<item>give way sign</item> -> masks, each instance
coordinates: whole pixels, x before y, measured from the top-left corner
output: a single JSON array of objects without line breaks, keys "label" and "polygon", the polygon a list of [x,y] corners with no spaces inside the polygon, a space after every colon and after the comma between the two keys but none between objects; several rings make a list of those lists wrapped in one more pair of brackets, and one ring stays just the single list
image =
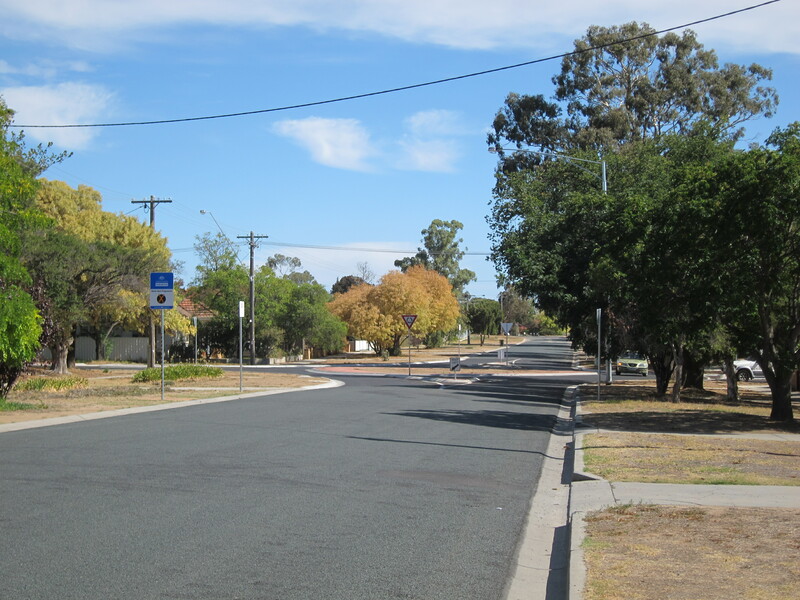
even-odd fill
[{"label": "give way sign", "polygon": [[402,315],[402,318],[406,325],[410,331],[414,323],[417,318],[417,314],[412,314],[414,315],[408,314],[410,315]]}]

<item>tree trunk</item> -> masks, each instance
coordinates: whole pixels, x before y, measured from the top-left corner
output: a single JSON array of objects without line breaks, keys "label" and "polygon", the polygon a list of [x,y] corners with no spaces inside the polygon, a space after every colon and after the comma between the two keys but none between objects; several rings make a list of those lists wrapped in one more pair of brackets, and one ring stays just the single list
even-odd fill
[{"label": "tree trunk", "polygon": [[727,388],[727,400],[738,403],[740,401],[739,394],[738,383],[732,357],[726,357],[723,362],[723,370],[726,376]]},{"label": "tree trunk", "polygon": [[700,362],[696,360],[693,353],[684,351],[684,377],[683,386],[686,388],[704,389],[704,365]]},{"label": "tree trunk", "polygon": [[58,374],[68,374],[68,357],[69,349],[72,344],[72,338],[69,338],[61,342],[55,342],[50,348],[52,357],[51,366],[52,371]]},{"label": "tree trunk", "polygon": [[114,322],[102,336],[98,334],[95,339],[96,345],[96,349],[98,360],[108,360],[107,352],[108,346],[108,341],[114,329],[119,323],[119,321]]},{"label": "tree trunk", "polygon": [[75,345],[71,343],[67,349],[67,368],[72,369],[76,367],[76,350]]},{"label": "tree trunk", "polygon": [[401,346],[402,340],[402,336],[399,334],[395,334],[394,337],[392,346],[389,353],[392,356],[400,356],[402,352],[402,348]]},{"label": "tree trunk", "polygon": [[764,369],[762,364],[762,369],[769,385],[772,396],[772,407],[770,416],[770,420],[782,422],[790,422],[794,421],[791,394],[791,380],[793,371],[781,368],[768,369]]},{"label": "tree trunk", "polygon": [[671,397],[671,401],[674,403],[679,403],[684,374],[684,349],[682,344],[678,344],[673,350],[674,364],[675,365],[673,375],[674,379]]},{"label": "tree trunk", "polygon": [[664,396],[666,394],[674,368],[674,363],[671,353],[667,352],[660,352],[649,357],[653,368],[654,374],[656,378],[656,391],[659,396]]}]

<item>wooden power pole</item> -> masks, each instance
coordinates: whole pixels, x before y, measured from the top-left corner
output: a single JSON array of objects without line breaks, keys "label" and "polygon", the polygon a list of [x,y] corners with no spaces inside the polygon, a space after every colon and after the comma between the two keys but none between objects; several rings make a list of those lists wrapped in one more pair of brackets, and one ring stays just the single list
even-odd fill
[{"label": "wooden power pole", "polygon": [[257,245],[256,239],[265,239],[269,237],[265,235],[256,235],[251,231],[249,236],[237,236],[238,239],[248,239],[250,250],[250,310],[249,333],[250,357],[250,364],[255,365],[256,354],[255,351],[255,297],[254,271],[254,252]]},{"label": "wooden power pole", "polygon": [[[156,333],[155,320],[152,311],[150,311],[150,324],[148,334],[149,342],[148,367],[155,367],[156,340]],[[150,200],[132,200],[131,203],[136,204],[150,204],[150,227],[155,230],[155,209],[158,204],[163,203],[171,203],[172,199],[160,199],[150,196]]]}]

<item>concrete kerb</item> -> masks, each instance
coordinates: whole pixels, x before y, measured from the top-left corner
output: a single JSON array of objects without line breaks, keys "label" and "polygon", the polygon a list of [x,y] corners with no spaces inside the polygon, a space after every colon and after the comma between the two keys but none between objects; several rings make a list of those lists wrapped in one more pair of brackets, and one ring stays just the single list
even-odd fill
[{"label": "concrete kerb", "polygon": [[514,569],[504,596],[504,600],[527,600],[543,598],[566,598],[569,582],[569,558],[571,541],[568,521],[572,466],[569,440],[573,432],[572,402],[569,398],[573,397],[577,386],[566,391],[557,416],[557,424],[549,439],[535,493],[531,501],[523,533],[515,557]]}]

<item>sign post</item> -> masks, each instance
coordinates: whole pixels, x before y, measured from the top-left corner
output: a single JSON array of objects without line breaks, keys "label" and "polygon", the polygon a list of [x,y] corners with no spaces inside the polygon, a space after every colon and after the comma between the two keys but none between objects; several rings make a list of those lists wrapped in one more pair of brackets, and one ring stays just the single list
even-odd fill
[{"label": "sign post", "polygon": [[243,344],[242,323],[245,313],[245,305],[244,301],[239,301],[239,365],[240,375],[239,388],[240,394],[243,390]]},{"label": "sign post", "polygon": [[165,339],[164,316],[164,310],[172,309],[174,304],[174,277],[172,272],[150,272],[150,308],[161,312],[161,400],[164,401],[165,383]]},{"label": "sign post", "polygon": [[411,330],[414,323],[417,318],[417,314],[407,314],[402,316],[402,318],[407,327],[409,331],[408,341],[409,349],[409,356],[408,371],[409,377],[411,374]]},{"label": "sign post", "polygon": [[457,373],[461,370],[460,357],[452,357],[449,359],[450,367],[450,371],[452,371],[454,375],[454,380],[457,379]]},{"label": "sign post", "polygon": [[194,363],[196,366],[197,362],[198,350],[197,351],[198,345],[198,321],[196,316],[193,316],[192,319],[195,330],[194,341]]},{"label": "sign post", "polygon": [[600,402],[600,391],[602,375],[601,374],[601,334],[602,312],[602,308],[596,309],[597,328],[597,339],[598,343],[597,360],[597,370],[598,374],[597,387],[597,401]]},{"label": "sign post", "polygon": [[[508,348],[509,340],[509,335],[511,330],[513,326],[513,322],[501,322],[501,328],[504,333],[506,337],[506,348]],[[506,350],[505,359],[506,364],[508,364],[507,356],[508,355]]]}]

